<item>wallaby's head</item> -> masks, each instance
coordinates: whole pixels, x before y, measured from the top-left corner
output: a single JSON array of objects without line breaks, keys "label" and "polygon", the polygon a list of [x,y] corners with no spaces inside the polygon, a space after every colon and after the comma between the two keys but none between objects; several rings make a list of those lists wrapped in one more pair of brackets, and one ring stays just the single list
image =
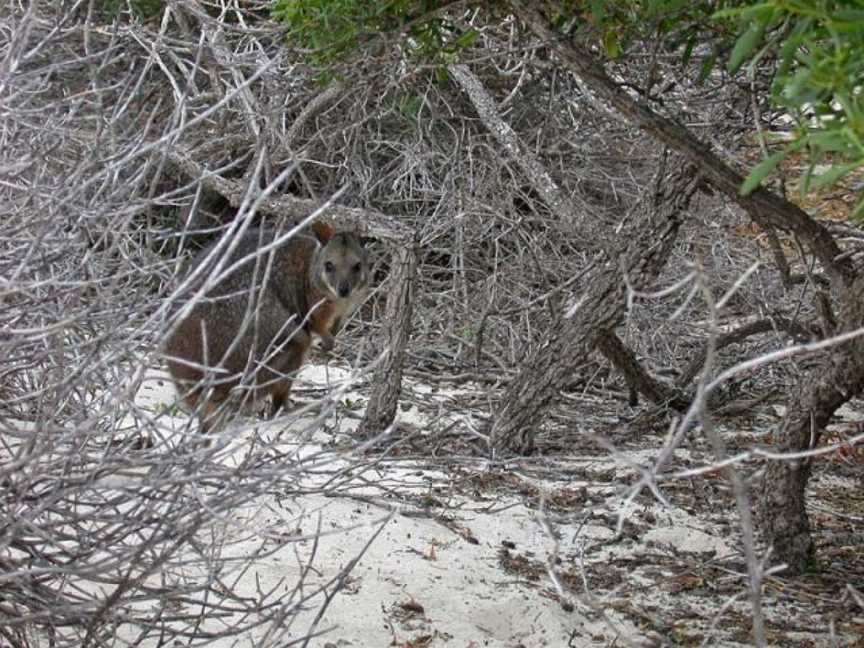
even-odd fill
[{"label": "wallaby's head", "polygon": [[357,236],[347,232],[340,232],[332,235],[317,252],[313,269],[315,283],[328,297],[336,299],[346,299],[365,289],[368,285],[369,278],[368,255]]}]

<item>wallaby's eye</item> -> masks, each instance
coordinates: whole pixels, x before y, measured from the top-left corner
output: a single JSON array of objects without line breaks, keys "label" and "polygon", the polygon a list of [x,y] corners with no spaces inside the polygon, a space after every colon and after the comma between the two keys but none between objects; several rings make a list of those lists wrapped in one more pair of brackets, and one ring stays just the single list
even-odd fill
[{"label": "wallaby's eye", "polygon": [[362,268],[361,264],[358,262],[357,264],[356,262],[352,268],[353,273],[355,274],[359,274]]},{"label": "wallaby's eye", "polygon": [[335,268],[333,263],[329,261],[328,261],[326,262],[325,263],[325,271],[329,273],[333,273]]}]

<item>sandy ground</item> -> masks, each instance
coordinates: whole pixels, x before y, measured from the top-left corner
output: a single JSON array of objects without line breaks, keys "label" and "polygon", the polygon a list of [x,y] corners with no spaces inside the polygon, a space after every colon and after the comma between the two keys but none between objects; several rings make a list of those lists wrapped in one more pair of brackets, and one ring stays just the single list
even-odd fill
[{"label": "sandy ground", "polygon": [[[322,469],[313,482],[360,464],[336,493],[262,495],[223,523],[224,556],[249,557],[281,528],[291,540],[276,546],[243,574],[222,573],[222,579],[235,595],[252,596],[261,591],[293,591],[303,572],[306,590],[332,580],[326,591],[333,596],[317,621],[325,598],[321,592],[304,602],[290,631],[273,645],[282,645],[313,630],[319,634],[307,644],[315,647],[354,646],[554,647],[699,645],[722,646],[751,645],[752,618],[732,491],[719,473],[670,483],[662,488],[669,506],[645,493],[629,498],[640,467],[650,465],[664,441],[661,437],[642,438],[638,444],[624,443],[615,458],[595,445],[577,449],[569,455],[491,466],[480,461],[424,460],[396,453],[383,461],[354,453],[350,433],[358,418],[342,416],[309,437],[252,419],[234,430],[221,460],[239,461],[252,434],[277,442],[292,456],[314,457]],[[861,555],[864,506],[860,497],[854,502],[850,538],[841,540],[826,573],[794,582],[770,577],[761,592],[770,643],[777,646],[864,646],[864,610],[853,599],[864,586]],[[149,412],[164,412],[176,399],[169,381],[156,372],[146,381],[135,401]],[[299,393],[338,384],[349,372],[312,365],[303,370]],[[821,494],[864,490],[850,475],[826,473],[815,476],[813,488]],[[696,443],[676,452],[674,467],[682,470],[710,464],[710,452]],[[216,648],[267,645],[261,633],[209,644]],[[428,421],[416,406],[400,410],[400,421],[422,432]],[[413,385],[413,391],[445,406],[451,394]],[[363,405],[364,395],[343,386],[340,401],[354,407]],[[189,429],[185,414],[161,415],[166,428]]]}]

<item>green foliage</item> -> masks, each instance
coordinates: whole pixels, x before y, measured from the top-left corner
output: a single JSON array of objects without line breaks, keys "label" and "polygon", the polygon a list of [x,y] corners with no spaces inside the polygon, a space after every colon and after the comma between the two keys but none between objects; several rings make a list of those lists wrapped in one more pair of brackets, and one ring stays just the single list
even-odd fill
[{"label": "green foliage", "polygon": [[[800,184],[803,191],[832,185],[864,165],[864,0],[719,0],[715,2],[693,2],[689,0],[624,0],[613,3],[596,0],[562,0],[556,6],[557,12],[551,19],[556,28],[575,37],[594,39],[610,59],[625,58],[631,46],[649,43],[659,51],[680,52],[682,64],[689,64],[697,50],[703,58],[699,64],[699,83],[709,79],[718,60],[725,60],[728,71],[734,73],[746,66],[773,67],[772,100],[775,106],[785,111],[797,122],[794,141],[756,166],[740,189],[744,195],[754,190],[789,153],[800,150],[808,152],[810,164]],[[853,216],[864,216],[864,198],[856,206]],[[814,170],[828,163],[828,170],[816,176]],[[649,96],[653,90],[650,83],[644,89]]]},{"label": "green foliage", "polygon": [[402,95],[398,102],[398,111],[404,118],[413,123],[416,124],[424,104],[424,98],[414,93]]},{"label": "green foliage", "polygon": [[[802,191],[834,184],[864,164],[864,0],[719,0],[710,3],[687,0],[623,0],[613,3],[600,0],[561,0],[552,21],[557,28],[571,35],[594,39],[611,59],[623,58],[634,43],[653,42],[659,50],[679,52],[685,65],[699,52],[699,81],[706,81],[714,70],[717,59],[726,59],[727,69],[733,73],[746,66],[773,65],[776,71],[771,89],[773,102],[796,119],[797,129],[793,142],[755,167],[740,190],[745,194],[753,191],[790,151],[806,150],[812,162],[801,183]],[[337,60],[367,56],[388,43],[388,37],[416,60],[447,62],[460,51],[471,46],[479,33],[461,27],[447,17],[447,1],[429,0],[274,0],[270,14],[287,26],[289,42],[309,51],[308,60],[326,75],[328,67]],[[411,120],[419,104],[408,101],[401,108],[403,115]],[[495,3],[482,3],[490,20],[498,19]],[[855,215],[864,215],[864,199],[855,208]],[[817,176],[814,171],[828,163],[829,169]],[[143,4],[157,0],[129,0]],[[457,2],[460,12],[466,5]]]},{"label": "green foliage", "polygon": [[165,0],[102,0],[102,3],[97,3],[97,7],[101,4],[101,10],[103,15],[112,20],[128,9],[132,15],[141,20],[145,20],[153,17],[159,14],[163,11],[165,4]]},{"label": "green foliage", "polygon": [[751,172],[745,180],[740,190],[743,195],[749,194],[761,183],[764,178],[768,176],[785,157],[788,151],[784,150],[771,155],[758,164]]},{"label": "green foliage", "polygon": [[439,10],[445,3],[429,0],[390,0],[379,2],[364,0],[274,0],[271,11],[273,18],[287,25],[289,42],[310,50],[311,63],[321,69],[336,60],[354,54],[365,54],[371,46],[380,45],[386,35],[406,37],[400,42],[411,55],[421,59],[435,59],[448,54],[453,54],[471,45],[478,35],[473,29],[461,30]]},{"label": "green foliage", "polygon": [[[696,2],[689,0],[623,0],[613,3],[600,0],[564,0],[557,5],[559,13],[551,19],[555,26],[569,33],[596,38],[609,58],[616,59],[625,55],[634,43],[644,44],[649,41],[665,52],[681,52],[683,64],[689,63],[697,46],[708,43],[715,37],[716,25],[712,24],[711,18],[716,8],[739,4],[741,0],[722,0],[714,3]],[[707,77],[713,66],[714,57],[709,55],[703,76]]]},{"label": "green foliage", "polygon": [[[797,120],[796,138],[792,144],[760,164],[753,170],[742,188],[742,193],[751,192],[780,160],[776,158],[802,148],[809,152],[811,163],[802,180],[802,192],[836,183],[845,176],[864,165],[864,28],[864,0],[773,0],[718,12],[715,17],[719,19],[735,18],[739,25],[738,35],[728,63],[730,71],[736,71],[746,64],[754,65],[769,58],[776,60],[777,71],[771,88],[774,104],[787,110]],[[817,177],[812,172],[822,160],[829,162],[829,169]],[[856,206],[853,216],[864,217],[864,198]]]},{"label": "green foliage", "polygon": [[358,411],[362,409],[365,403],[362,399],[352,399],[347,397],[341,402],[347,411]]},{"label": "green foliage", "polygon": [[468,342],[473,342],[476,338],[477,333],[474,327],[470,325],[466,325],[460,329],[457,333],[459,337]]}]

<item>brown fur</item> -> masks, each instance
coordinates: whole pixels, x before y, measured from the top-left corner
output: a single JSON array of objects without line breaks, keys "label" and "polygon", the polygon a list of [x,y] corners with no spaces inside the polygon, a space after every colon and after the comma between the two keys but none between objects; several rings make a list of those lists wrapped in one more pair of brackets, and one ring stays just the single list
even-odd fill
[{"label": "brown fur", "polygon": [[[240,392],[242,405],[271,395],[274,413],[284,407],[289,397],[293,375],[302,365],[314,335],[320,337],[322,349],[329,350],[334,344],[333,334],[366,296],[369,270],[365,251],[354,234],[335,233],[327,225],[312,230],[315,236],[301,235],[294,237],[270,253],[255,255],[256,251],[272,242],[277,237],[273,230],[253,229],[246,233],[221,269],[220,274],[242,259],[242,264],[206,292],[179,324],[164,346],[168,368],[185,403],[198,412],[203,432],[210,431],[221,422],[231,392]],[[190,273],[208,264],[196,288],[213,272],[218,259],[206,261],[216,244],[202,250],[193,261]]]},{"label": "brown fur", "polygon": [[315,221],[309,225],[309,229],[322,245],[325,245],[335,233],[332,227],[328,224],[322,221]]}]

